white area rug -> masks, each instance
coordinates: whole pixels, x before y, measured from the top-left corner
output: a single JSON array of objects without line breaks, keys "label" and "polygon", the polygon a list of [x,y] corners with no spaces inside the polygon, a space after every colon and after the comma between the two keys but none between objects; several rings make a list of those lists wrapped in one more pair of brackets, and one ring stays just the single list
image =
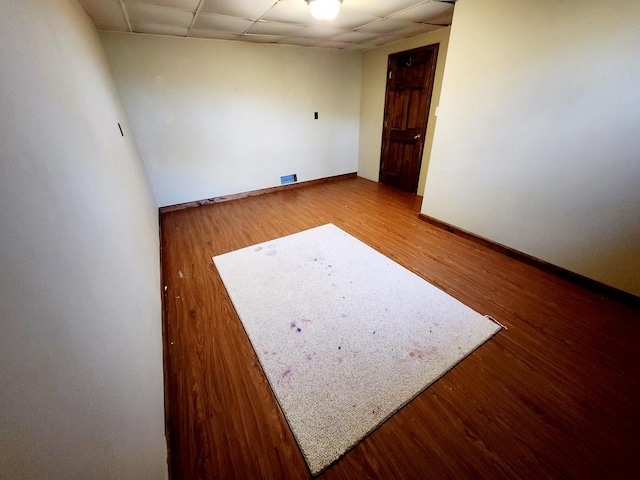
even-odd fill
[{"label": "white area rug", "polygon": [[393,261],[333,225],[329,224],[275,240],[218,256],[213,259],[278,401],[312,473],[318,474],[428,386],[497,332],[500,327]]}]

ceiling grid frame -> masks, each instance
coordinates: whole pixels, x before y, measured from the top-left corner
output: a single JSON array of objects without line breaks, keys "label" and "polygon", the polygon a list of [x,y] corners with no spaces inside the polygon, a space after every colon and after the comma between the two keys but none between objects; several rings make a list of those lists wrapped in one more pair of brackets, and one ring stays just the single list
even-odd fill
[{"label": "ceiling grid frame", "polygon": [[[451,25],[455,0],[386,0],[383,5],[373,0],[344,0],[338,17],[331,21],[320,21],[312,18],[306,0],[78,0],[100,30],[119,31],[141,34],[155,34],[194,38],[203,38],[352,50],[366,50],[449,26]],[[115,5],[119,6],[122,17],[115,18]],[[123,16],[126,23],[126,30],[122,20]]]}]

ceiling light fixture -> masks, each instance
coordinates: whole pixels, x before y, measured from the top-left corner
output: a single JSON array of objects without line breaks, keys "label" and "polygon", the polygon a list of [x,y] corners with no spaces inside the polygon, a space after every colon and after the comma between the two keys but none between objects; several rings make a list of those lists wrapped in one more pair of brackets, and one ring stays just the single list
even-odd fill
[{"label": "ceiling light fixture", "polygon": [[339,12],[341,4],[343,0],[305,0],[308,4],[313,17],[319,20],[331,20],[335,18]]}]

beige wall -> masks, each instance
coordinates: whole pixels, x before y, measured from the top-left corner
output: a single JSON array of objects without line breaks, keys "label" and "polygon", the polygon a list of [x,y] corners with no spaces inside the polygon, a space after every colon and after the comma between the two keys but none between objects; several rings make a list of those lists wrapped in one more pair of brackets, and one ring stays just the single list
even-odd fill
[{"label": "beige wall", "polygon": [[[95,28],[76,0],[0,0],[0,457],[0,479],[161,479],[167,477],[164,431],[158,220],[156,207]],[[116,123],[121,122],[126,136],[121,137]]]},{"label": "beige wall", "polygon": [[[103,43],[143,158],[157,202],[162,206],[280,185],[280,176],[296,173],[301,181],[354,172],[357,168],[361,57],[360,52],[212,40],[102,33]],[[315,120],[313,115],[317,110],[320,119]]]},{"label": "beige wall", "polygon": [[640,296],[640,27],[640,2],[624,0],[565,0],[538,0],[533,6],[530,0],[460,0],[456,5],[446,65],[438,119],[422,209],[424,213],[575,272]]},{"label": "beige wall", "polygon": [[436,121],[435,110],[439,101],[449,36],[450,28],[444,28],[423,35],[365,52],[362,61],[362,72],[359,141],[358,170],[358,175],[371,180],[378,181],[379,175],[386,82],[388,56],[393,53],[437,43],[439,44],[439,53],[435,77],[433,95],[429,115],[418,188],[418,195],[423,195]]}]

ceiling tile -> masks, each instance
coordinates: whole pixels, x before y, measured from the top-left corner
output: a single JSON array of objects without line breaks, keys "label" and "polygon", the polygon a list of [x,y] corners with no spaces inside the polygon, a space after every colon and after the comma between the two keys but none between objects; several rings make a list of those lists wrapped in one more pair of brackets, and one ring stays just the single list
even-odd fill
[{"label": "ceiling tile", "polygon": [[365,32],[369,32],[381,34],[390,34],[400,30],[414,25],[413,23],[403,20],[396,20],[389,18],[370,24],[358,29],[358,31]]},{"label": "ceiling tile", "polygon": [[333,37],[333,40],[343,41],[350,42],[365,42],[372,39],[377,37],[379,35],[375,33],[370,33],[358,31],[356,32],[349,32],[343,33]]},{"label": "ceiling tile", "polygon": [[294,36],[297,31],[306,27],[294,24],[276,22],[260,21],[253,24],[247,33],[253,34],[274,35],[285,36],[289,35]]},{"label": "ceiling tile", "polygon": [[440,29],[445,27],[439,25],[423,24],[415,24],[408,27],[397,31],[392,34],[405,38],[408,38]]},{"label": "ceiling tile", "polygon": [[98,30],[112,31],[129,32],[129,26],[122,14],[120,19],[114,18],[93,18],[94,22]]},{"label": "ceiling tile", "polygon": [[393,19],[405,20],[422,23],[428,23],[444,25],[450,25],[453,14],[454,6],[450,4],[432,1],[427,3],[401,12],[392,16]]},{"label": "ceiling tile", "polygon": [[318,39],[311,38],[295,37],[287,37],[282,40],[279,43],[302,46],[315,46],[319,43]]},{"label": "ceiling tile", "polygon": [[200,0],[125,0],[125,4],[145,4],[155,6],[167,7],[179,9],[192,12],[195,12],[199,4]]},{"label": "ceiling tile", "polygon": [[150,23],[132,23],[132,28],[134,32],[139,33],[143,33],[163,35],[186,36],[188,32],[188,28],[184,27],[175,26],[158,24]]},{"label": "ceiling tile", "polygon": [[325,41],[318,42],[318,46],[325,48],[329,48],[342,49],[352,46],[349,42],[344,42],[329,40]]},{"label": "ceiling tile", "polygon": [[272,7],[277,3],[277,0],[206,0],[200,12],[218,14],[256,20],[260,18]]},{"label": "ceiling tile", "polygon": [[114,0],[80,0],[81,4],[89,15],[93,18],[124,18],[121,6],[119,2]]},{"label": "ceiling tile", "polygon": [[284,38],[283,37],[274,35],[257,35],[245,34],[238,39],[255,43],[277,43]]},{"label": "ceiling tile", "polygon": [[317,22],[311,15],[308,6],[304,0],[281,0],[268,11],[263,18],[265,20],[275,21],[288,23],[307,24]]},{"label": "ceiling tile", "polygon": [[296,34],[297,37],[316,38],[329,39],[341,34],[347,33],[347,31],[326,26],[309,26],[298,31]]},{"label": "ceiling tile", "polygon": [[384,17],[408,8],[421,4],[426,3],[430,0],[394,0],[392,1],[380,1],[360,2],[367,5],[362,7],[369,13],[376,16]]},{"label": "ceiling tile", "polygon": [[209,29],[241,34],[248,30],[253,25],[253,21],[233,17],[210,14],[201,14],[198,15],[193,27]]},{"label": "ceiling tile", "polygon": [[[123,0],[134,32],[145,33],[236,40],[266,43],[286,43],[298,45],[362,50],[418,35],[439,28],[435,25],[449,25],[454,7],[449,4],[431,0],[344,0],[338,18],[327,22],[313,19],[305,0]],[[122,10],[119,0],[79,0],[100,30],[128,31],[128,24]]]},{"label": "ceiling tile", "polygon": [[323,24],[345,29],[352,30],[380,19],[379,17],[351,9],[342,8],[340,12],[336,18],[328,22],[317,22]]},{"label": "ceiling tile", "polygon": [[238,34],[227,32],[223,32],[215,30],[205,29],[192,28],[189,32],[189,37],[200,38],[218,39],[231,40],[235,40],[241,36]]},{"label": "ceiling tile", "polygon": [[131,22],[149,24],[160,24],[173,26],[186,27],[190,27],[194,15],[189,12],[163,7],[139,4],[131,4],[126,7]]}]

